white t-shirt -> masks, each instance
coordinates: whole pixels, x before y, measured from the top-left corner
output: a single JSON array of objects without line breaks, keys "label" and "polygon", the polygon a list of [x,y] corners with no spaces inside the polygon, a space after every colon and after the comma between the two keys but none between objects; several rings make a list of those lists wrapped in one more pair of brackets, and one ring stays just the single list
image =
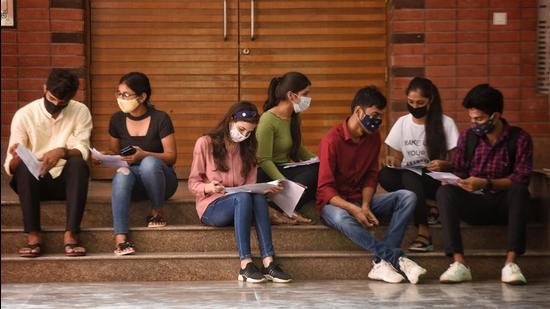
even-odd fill
[{"label": "white t-shirt", "polygon": [[[430,162],[426,146],[425,133],[425,125],[421,124],[417,124],[413,122],[413,117],[410,113],[399,118],[392,127],[385,141],[386,144],[398,151],[402,152],[403,156],[402,166],[413,166],[423,164]],[[450,150],[456,147],[459,135],[458,129],[453,119],[443,114],[443,126],[445,133],[447,146],[447,150]]]}]

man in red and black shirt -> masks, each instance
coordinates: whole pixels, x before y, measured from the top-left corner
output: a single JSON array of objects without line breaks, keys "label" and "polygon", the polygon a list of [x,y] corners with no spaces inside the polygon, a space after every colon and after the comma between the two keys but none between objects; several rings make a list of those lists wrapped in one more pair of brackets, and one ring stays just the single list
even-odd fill
[{"label": "man in red and black shirt", "polygon": [[440,187],[437,193],[437,203],[440,210],[440,218],[443,229],[443,236],[446,254],[453,257],[454,262],[440,278],[440,282],[460,282],[472,280],[470,269],[465,265],[460,228],[460,219],[471,224],[508,224],[508,246],[505,265],[501,273],[501,280],[506,283],[517,284],[525,284],[526,280],[515,262],[516,256],[525,253],[527,213],[529,198],[528,183],[532,170],[533,148],[530,136],[520,128],[511,126],[502,118],[503,108],[503,97],[500,91],[486,84],[482,84],[471,89],[464,99],[463,105],[468,111],[472,126],[460,135],[453,162],[456,174],[464,179],[458,181],[457,186],[446,185]]},{"label": "man in red and black shirt", "polygon": [[[386,99],[373,85],[358,90],[351,106],[352,114],[341,124],[330,130],[321,140],[319,154],[320,161],[317,194],[317,205],[324,223],[341,232],[359,246],[374,254],[373,266],[367,277],[376,280],[381,280],[392,283],[397,283],[405,280],[399,271],[403,272],[411,283],[417,283],[420,277],[426,273],[425,269],[406,257],[400,249],[401,242],[416,205],[416,196],[412,191],[402,190],[386,194],[374,195],[377,186],[378,162],[381,141],[378,129],[382,121],[383,110],[386,105]],[[368,229],[378,225],[378,218],[391,220],[384,239],[376,239]]]}]

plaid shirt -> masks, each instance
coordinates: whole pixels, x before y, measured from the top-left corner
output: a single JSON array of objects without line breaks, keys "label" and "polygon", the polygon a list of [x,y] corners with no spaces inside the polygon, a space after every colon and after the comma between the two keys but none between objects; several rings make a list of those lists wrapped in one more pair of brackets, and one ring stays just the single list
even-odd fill
[{"label": "plaid shirt", "polygon": [[510,163],[507,146],[509,136],[510,126],[503,118],[503,133],[499,136],[495,145],[491,145],[486,136],[480,138],[475,150],[470,166],[466,162],[465,153],[467,150],[467,129],[461,133],[453,160],[456,174],[462,177],[467,177],[471,176],[491,179],[508,178],[514,183],[528,184],[533,165],[533,146],[531,138],[528,133],[522,130],[518,134],[516,146],[516,156],[514,166],[510,175],[508,167]]}]

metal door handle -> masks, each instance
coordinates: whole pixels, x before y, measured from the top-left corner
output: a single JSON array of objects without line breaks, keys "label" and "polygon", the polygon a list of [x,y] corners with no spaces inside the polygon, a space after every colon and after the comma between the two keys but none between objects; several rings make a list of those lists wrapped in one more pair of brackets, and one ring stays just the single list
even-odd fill
[{"label": "metal door handle", "polygon": [[251,8],[251,40],[254,40],[255,38],[255,22],[254,18],[255,18],[254,0],[251,0],[251,4],[250,2]]},{"label": "metal door handle", "polygon": [[224,0],[224,14],[223,31],[224,41],[227,40],[227,0]]}]

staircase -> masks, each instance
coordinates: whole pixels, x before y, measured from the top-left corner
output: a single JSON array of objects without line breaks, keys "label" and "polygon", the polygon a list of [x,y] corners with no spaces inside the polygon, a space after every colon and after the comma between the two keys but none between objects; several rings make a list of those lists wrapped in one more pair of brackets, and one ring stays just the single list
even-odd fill
[{"label": "staircase", "polygon": [[[20,206],[16,195],[4,185],[2,189],[1,216],[1,283],[60,282],[209,280],[233,280],[237,278],[239,261],[232,228],[214,228],[201,225],[196,215],[193,198],[187,190],[187,183],[181,182],[176,195],[165,205],[165,216],[169,223],[168,227],[152,229],[144,227],[149,208],[148,202],[139,202],[132,205],[130,218],[131,238],[136,244],[137,255],[118,257],[113,254],[114,246],[110,200],[111,191],[110,182],[93,182],[90,186],[90,193],[82,225],[81,240],[88,250],[88,255],[84,257],[65,257],[62,246],[65,217],[65,202],[42,202],[41,218],[43,229],[43,256],[34,259],[20,258],[17,254],[17,249],[24,244]],[[305,226],[273,226],[273,239],[278,261],[296,280],[339,279],[366,279],[372,255],[362,250],[339,233],[319,223]],[[506,239],[506,226],[463,226],[463,236],[468,265],[472,268],[474,280],[498,280],[504,259]],[[541,266],[550,264],[550,239],[545,210],[528,227],[528,251],[518,262],[529,281],[550,276],[550,268]],[[428,270],[428,279],[437,279],[451,261],[442,254],[441,226],[432,226],[435,253],[408,255]],[[411,225],[403,242],[405,246],[415,237],[415,230]],[[386,231],[386,227],[379,227],[372,232],[380,238]],[[256,238],[252,231],[252,244],[253,255],[258,253]],[[312,217],[316,212],[312,209],[306,209],[306,215]],[[548,200],[540,199],[544,205],[548,207]],[[547,191],[547,177],[544,186]]]}]

